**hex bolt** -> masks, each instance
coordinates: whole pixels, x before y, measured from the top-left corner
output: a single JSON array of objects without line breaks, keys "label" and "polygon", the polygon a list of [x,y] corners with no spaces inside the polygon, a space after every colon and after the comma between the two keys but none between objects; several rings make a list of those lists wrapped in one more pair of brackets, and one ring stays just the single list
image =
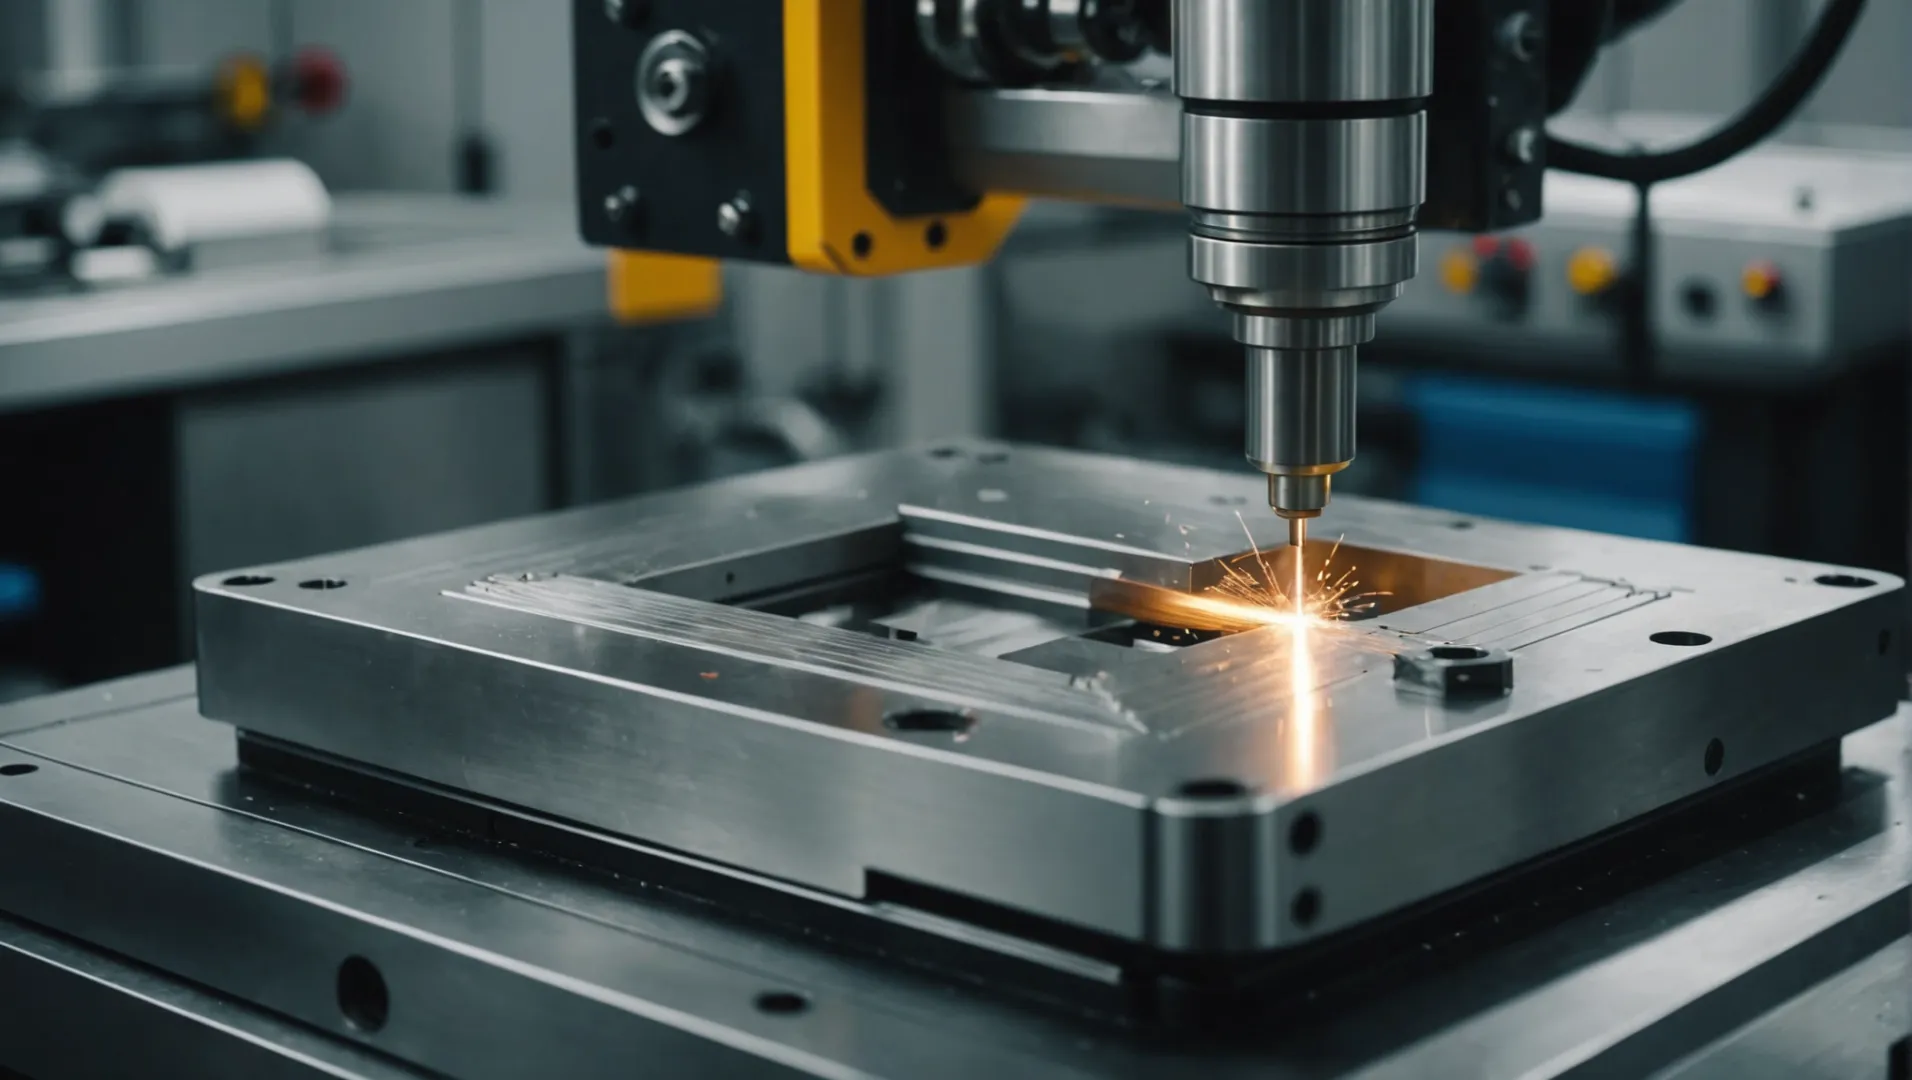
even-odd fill
[{"label": "hex bolt", "polygon": [[757,226],[757,215],[753,208],[748,193],[740,193],[718,206],[717,223],[719,229],[725,236],[748,243],[753,242]]},{"label": "hex bolt", "polygon": [[640,193],[634,186],[625,185],[604,198],[604,212],[607,219],[613,223],[627,225],[634,220],[641,201]]},{"label": "hex bolt", "polygon": [[1540,137],[1536,127],[1528,125],[1517,128],[1508,134],[1504,146],[1504,152],[1509,159],[1521,165],[1532,165],[1538,157]]}]

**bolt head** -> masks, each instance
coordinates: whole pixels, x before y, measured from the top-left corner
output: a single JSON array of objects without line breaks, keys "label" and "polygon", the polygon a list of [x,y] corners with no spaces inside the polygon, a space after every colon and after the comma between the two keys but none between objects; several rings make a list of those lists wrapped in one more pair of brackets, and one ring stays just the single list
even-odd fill
[{"label": "bolt head", "polygon": [[603,205],[606,218],[615,223],[626,223],[634,217],[641,197],[635,187],[627,185],[605,197]]},{"label": "bolt head", "polygon": [[746,221],[747,209],[739,206],[734,199],[723,203],[718,207],[717,222],[720,230],[725,236],[736,237],[743,231]]},{"label": "bolt head", "polygon": [[1523,126],[1512,131],[1507,137],[1505,151],[1510,159],[1522,165],[1531,165],[1537,160],[1540,140],[1537,130],[1530,126]]},{"label": "bolt head", "polygon": [[686,31],[672,30],[659,35],[648,44],[639,59],[635,88],[639,109],[648,124],[659,133],[668,136],[681,136],[701,124],[713,106],[713,93],[710,50],[702,41]]}]

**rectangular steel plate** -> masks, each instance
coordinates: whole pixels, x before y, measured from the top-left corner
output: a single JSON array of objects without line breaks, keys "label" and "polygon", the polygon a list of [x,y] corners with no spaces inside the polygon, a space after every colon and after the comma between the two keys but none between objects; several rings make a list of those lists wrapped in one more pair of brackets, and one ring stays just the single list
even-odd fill
[{"label": "rectangular steel plate", "polygon": [[[1360,499],[1339,499],[1314,534],[1345,537],[1398,591],[1375,619],[1305,633],[1274,625],[1177,647],[1115,640],[1088,599],[1113,585],[1199,592],[1250,544],[1277,547],[1286,527],[1255,504],[1260,478],[1055,451],[976,444],[844,459],[604,506],[206,578],[197,583],[202,712],[263,735],[847,897],[869,896],[873,878],[898,879],[1166,951],[1239,953],[1308,941],[1518,864],[1890,715],[1900,694],[1900,580],[1871,572],[1494,521]],[[1511,650],[1516,685],[1489,698],[1443,700],[1394,681],[1393,654],[1453,640]],[[792,592],[868,589],[870,581],[910,581],[936,597],[883,620],[890,629],[962,626],[961,634],[903,640],[775,613]],[[895,719],[916,709],[960,712],[965,731],[911,731]]]}]

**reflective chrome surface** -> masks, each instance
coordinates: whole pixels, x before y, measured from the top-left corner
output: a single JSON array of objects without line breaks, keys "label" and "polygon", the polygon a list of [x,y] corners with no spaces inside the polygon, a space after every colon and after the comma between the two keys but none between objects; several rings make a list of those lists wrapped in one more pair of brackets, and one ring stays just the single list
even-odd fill
[{"label": "reflective chrome surface", "polygon": [[[1425,98],[1432,90],[1432,0],[1357,0],[1322,4],[1307,0],[1178,0],[1173,8],[1176,93],[1183,99],[1182,198],[1190,213],[1190,272],[1260,340],[1283,334],[1268,324],[1327,322],[1336,335],[1358,327],[1372,333],[1370,316],[1413,275],[1414,217],[1425,195]],[[1251,388],[1247,442],[1249,461],[1270,474],[1269,491],[1277,512],[1291,517],[1317,512],[1328,486],[1314,478],[1345,467],[1353,453],[1273,466],[1264,451],[1271,442],[1292,448],[1321,445],[1316,417],[1341,413],[1338,401],[1300,402],[1274,410],[1260,388]],[[1357,117],[1311,115],[1304,107],[1339,103],[1379,103],[1382,115]],[[1274,248],[1299,241],[1322,250],[1305,253]]]},{"label": "reflective chrome surface", "polygon": [[1378,101],[1426,96],[1432,92],[1433,0],[1174,0],[1174,41],[1177,92],[1184,97],[1217,101],[1299,102]]},{"label": "reflective chrome surface", "polygon": [[[1257,215],[1306,216],[1380,213],[1404,214],[1424,201],[1424,114],[1351,120],[1263,119],[1190,113],[1184,118],[1183,197],[1191,211]],[[1261,229],[1279,233],[1282,222],[1264,222]],[[1256,168],[1229,167],[1246,161]]]},{"label": "reflective chrome surface", "polygon": [[[1324,335],[1364,334],[1354,344],[1364,343],[1373,336],[1375,311],[1401,293],[1403,281],[1414,274],[1418,261],[1418,244],[1413,236],[1363,244],[1240,243],[1192,233],[1189,241],[1190,273],[1208,284],[1211,293],[1234,310],[1236,332],[1246,342],[1311,339]],[[1314,310],[1308,319],[1287,313]],[[1335,309],[1317,307],[1331,301]]]},{"label": "reflective chrome surface", "polygon": [[[1356,348],[1351,346],[1327,349],[1247,348],[1247,458],[1265,473],[1289,475],[1336,471],[1354,458],[1356,431]],[[1277,498],[1273,505],[1318,512],[1325,503],[1325,484],[1318,504],[1300,505]]]},{"label": "reflective chrome surface", "polygon": [[[987,989],[952,986],[913,969],[675,901],[661,891],[529,857],[510,843],[431,832],[238,769],[232,728],[198,718],[189,668],[96,693],[1,710],[0,766],[34,765],[32,774],[0,773],[0,840],[9,858],[0,896],[0,1062],[35,1076],[352,1077],[624,1077],[640,1061],[686,1074],[938,1077],[1181,1077],[1546,1078],[1566,1076],[1749,1077],[1774,1060],[1823,1066],[1829,1076],[1882,1075],[1883,1047],[1907,1028],[1906,717],[1872,726],[1846,739],[1842,788],[1829,807],[1774,832],[1648,877],[1634,888],[1553,908],[1485,949],[1445,935],[1414,944],[1381,976],[1331,1008],[1260,1016],[1237,1038],[1166,1040],[1008,1003]],[[388,995],[384,1024],[356,1027],[342,1010],[338,974],[349,956],[373,965]],[[1111,975],[1081,958],[1058,953],[1090,985]],[[1534,798],[1570,801],[1571,784]]]},{"label": "reflective chrome surface", "polygon": [[[1313,532],[1382,597],[1376,619],[1306,631],[1276,624],[1180,647],[1115,639],[1130,586],[1200,594],[1256,541],[1276,582],[1295,572],[1283,522],[1241,510],[1264,496],[1252,478],[1039,449],[968,445],[846,459],[618,504],[248,571],[263,584],[197,583],[202,703],[207,715],[290,742],[843,897],[864,897],[873,871],[1164,949],[1258,949],[1304,942],[1509,866],[1858,727],[1890,712],[1902,688],[1896,642],[1901,585],[1877,573],[1856,589],[1814,583],[1834,567],[1493,522],[1350,498],[1330,507]],[[1447,704],[1400,692],[1392,679],[1392,652],[1453,639],[1510,650],[1521,673],[1511,695]],[[957,639],[856,625],[855,604],[956,600],[1031,621]],[[1218,834],[1251,838],[1240,874],[1183,876],[1150,853]],[[1281,839],[1304,811],[1327,821],[1329,840],[1300,858]],[[1218,803],[1189,795],[1186,783],[1217,779],[1241,785],[1249,794]],[[924,710],[960,715],[960,728],[914,729],[895,718]],[[1175,916],[1219,906],[1243,915],[1220,930]],[[1303,889],[1322,900],[1314,918],[1289,917]],[[1705,636],[1697,648],[1653,641],[1662,630]],[[1722,769],[1701,768],[1712,739],[1727,746]]]}]

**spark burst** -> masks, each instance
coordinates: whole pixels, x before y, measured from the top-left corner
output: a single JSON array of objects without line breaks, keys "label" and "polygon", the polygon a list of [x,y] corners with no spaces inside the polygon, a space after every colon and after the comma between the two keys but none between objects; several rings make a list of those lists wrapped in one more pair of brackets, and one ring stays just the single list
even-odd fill
[{"label": "spark burst", "polygon": [[1389,594],[1382,591],[1359,591],[1358,567],[1351,565],[1336,572],[1335,563],[1342,541],[1338,538],[1314,574],[1311,586],[1299,551],[1295,551],[1292,588],[1284,591],[1265,554],[1260,550],[1240,513],[1236,514],[1250,545],[1250,552],[1222,562],[1222,578],[1204,594],[1252,608],[1269,609],[1298,618],[1324,621],[1345,620],[1372,612],[1380,598]]}]

